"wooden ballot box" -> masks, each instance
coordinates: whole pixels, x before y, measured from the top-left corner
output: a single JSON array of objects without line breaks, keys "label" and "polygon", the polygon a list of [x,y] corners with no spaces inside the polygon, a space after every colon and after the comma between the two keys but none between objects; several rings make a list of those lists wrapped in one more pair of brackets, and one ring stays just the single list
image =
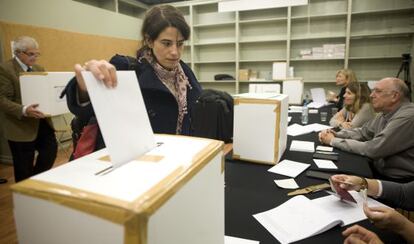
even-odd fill
[{"label": "wooden ballot box", "polygon": [[20,87],[22,100],[22,104],[26,105],[35,104],[39,104],[38,109],[48,116],[52,116],[61,115],[69,112],[66,102],[66,99],[60,97],[61,94],[67,83],[75,76],[75,72],[29,72],[21,74],[20,78]]},{"label": "wooden ballot box", "polygon": [[106,149],[101,150],[28,179],[12,186],[15,218],[19,243],[41,244],[50,243],[82,243],[86,244],[97,243],[125,243],[154,244],[177,243],[199,244],[224,243],[224,183],[222,142],[208,139],[182,136],[156,135],[157,147],[139,158],[111,171],[111,165]]},{"label": "wooden ballot box", "polygon": [[267,93],[247,93],[234,96],[234,122],[233,145],[233,158],[260,163],[269,164],[276,164],[280,159],[286,148],[287,138],[288,110],[288,96],[283,94]]}]

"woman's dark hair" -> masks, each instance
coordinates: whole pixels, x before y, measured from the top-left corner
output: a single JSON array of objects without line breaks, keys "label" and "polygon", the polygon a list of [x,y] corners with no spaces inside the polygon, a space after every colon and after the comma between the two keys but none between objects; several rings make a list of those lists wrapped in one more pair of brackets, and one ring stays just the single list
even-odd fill
[{"label": "woman's dark hair", "polygon": [[148,48],[148,42],[156,40],[160,33],[168,27],[175,27],[181,34],[184,38],[184,40],[188,40],[190,36],[190,28],[181,12],[176,8],[170,5],[162,5],[158,6],[154,6],[146,12],[141,31],[142,39],[142,47],[138,50],[137,54],[141,53],[143,50]]},{"label": "woman's dark hair", "polygon": [[350,82],[347,87],[351,92],[351,93],[355,94],[355,99],[352,105],[346,105],[346,108],[350,111],[357,113],[365,103],[370,103],[370,90],[366,83],[352,82]]}]

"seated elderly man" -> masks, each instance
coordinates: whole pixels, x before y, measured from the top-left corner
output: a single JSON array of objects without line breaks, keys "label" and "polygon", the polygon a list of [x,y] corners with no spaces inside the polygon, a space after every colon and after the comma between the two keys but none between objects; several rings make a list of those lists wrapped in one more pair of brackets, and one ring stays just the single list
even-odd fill
[{"label": "seated elderly man", "polygon": [[377,83],[370,96],[372,101],[372,105],[375,111],[380,113],[375,118],[368,122],[362,128],[346,129],[342,130],[336,133],[332,131],[324,131],[319,134],[319,139],[322,143],[327,144],[340,149],[346,151],[366,156],[373,159],[373,168],[375,176],[384,179],[402,182],[407,182],[414,179],[414,104],[409,102],[409,98],[410,94],[407,85],[401,80],[397,78],[384,78]]}]

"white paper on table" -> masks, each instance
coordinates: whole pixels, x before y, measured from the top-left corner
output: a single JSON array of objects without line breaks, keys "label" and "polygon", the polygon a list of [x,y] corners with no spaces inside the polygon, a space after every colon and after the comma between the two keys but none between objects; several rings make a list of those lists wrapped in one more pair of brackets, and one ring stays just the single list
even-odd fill
[{"label": "white paper on table", "polygon": [[307,164],[294,161],[288,160],[285,159],[274,166],[268,170],[270,172],[287,176],[294,178],[297,176],[309,167],[310,167],[310,164]]},{"label": "white paper on table", "polygon": [[275,180],[274,181],[278,187],[285,189],[298,189],[299,187],[296,182],[293,178],[289,178],[291,179]]},{"label": "white paper on table", "polygon": [[234,237],[230,236],[225,236],[224,239],[224,243],[227,244],[258,244],[261,242],[252,240],[247,239]]},{"label": "white paper on table", "polygon": [[92,73],[84,71],[82,72],[94,110],[106,147],[111,158],[111,162],[114,168],[124,164],[155,148],[156,144],[155,140],[136,75],[134,71],[116,71],[118,83],[115,88],[108,88],[100,81],[96,80]]},{"label": "white paper on table", "polygon": [[307,105],[308,108],[313,108],[318,109],[326,105],[326,103],[312,102],[308,104]]},{"label": "white paper on table", "polygon": [[314,142],[306,141],[292,140],[290,148],[290,151],[310,152],[314,152]]},{"label": "white paper on table", "polygon": [[309,111],[309,114],[317,114],[320,112],[316,109],[309,109],[308,113]]},{"label": "white paper on table", "polygon": [[292,117],[290,116],[288,116],[288,123],[291,121]]},{"label": "white paper on table", "polygon": [[302,113],[303,107],[301,106],[289,106],[289,108],[288,112],[291,113]]},{"label": "white paper on table", "polygon": [[331,152],[333,151],[333,147],[325,146],[320,146],[320,145],[316,147],[316,150],[319,151],[324,151]]},{"label": "white paper on table", "polygon": [[[343,226],[347,225],[363,220],[367,218],[363,211],[363,206],[364,200],[362,196],[358,192],[354,191],[348,191],[354,198],[357,202],[357,204],[350,204],[346,202],[340,200],[337,196],[331,195],[324,197],[318,198],[311,201],[315,202],[320,207],[326,210],[331,213],[335,213],[335,216],[340,219],[344,222]],[[381,206],[386,207],[387,206],[371,198],[368,198],[367,201],[368,206],[373,207]]]},{"label": "white paper on table", "polygon": [[338,169],[338,168],[333,161],[329,160],[319,159],[313,159],[313,160],[318,167],[318,168],[329,169]]},{"label": "white paper on table", "polygon": [[292,124],[293,125],[288,126],[287,130],[287,134],[291,136],[296,136],[305,134],[313,132],[313,130],[312,128],[303,126],[296,123]]},{"label": "white paper on table", "polygon": [[317,123],[312,123],[314,124],[311,124],[304,126],[307,129],[311,131],[317,132],[328,129],[329,129],[333,128],[330,126]]},{"label": "white paper on table", "polygon": [[291,198],[284,203],[270,210],[253,215],[254,218],[261,224],[281,243],[291,243],[323,232],[341,223],[341,220],[336,218],[334,214],[327,211],[320,207],[304,196],[300,195]]},{"label": "white paper on table", "polygon": [[313,102],[315,102],[317,104],[321,104],[325,105],[326,103],[326,97],[325,90],[322,88],[314,88],[310,89],[310,90]]}]

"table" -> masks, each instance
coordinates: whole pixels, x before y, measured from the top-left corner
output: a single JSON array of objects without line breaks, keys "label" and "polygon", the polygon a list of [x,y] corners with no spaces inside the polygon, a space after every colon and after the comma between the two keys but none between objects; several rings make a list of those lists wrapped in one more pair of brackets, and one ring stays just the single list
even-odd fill
[{"label": "table", "polygon": [[[292,190],[279,189],[274,182],[275,179],[284,179],[288,177],[268,172],[267,170],[273,166],[250,163],[238,160],[233,160],[227,156],[225,167],[225,234],[231,236],[255,240],[260,241],[261,244],[279,243],[252,215],[261,212],[271,209],[283,203],[290,198],[286,194]],[[372,173],[369,165],[369,159],[358,155],[345,152],[334,149],[339,155],[339,159],[337,163],[338,171],[368,177],[372,177]],[[310,169],[316,169],[317,167],[313,162],[312,157],[312,153],[290,152],[289,147],[292,139],[299,140],[314,141],[316,145],[321,145],[318,140],[317,133],[308,134],[294,137],[288,136],[287,148],[282,158],[307,163],[312,163]],[[341,232],[350,226],[343,227],[337,226],[319,235],[308,238],[298,243],[343,243],[344,238],[342,237]],[[367,220],[358,222],[358,224],[371,230],[377,233],[384,242],[389,243],[404,243],[402,238],[392,233],[378,229]],[[295,178],[300,188],[311,185],[324,183],[325,181],[308,177],[303,173]],[[320,114],[309,114],[309,123],[320,123]],[[322,191],[305,195],[311,199],[322,197],[328,194]],[[300,114],[288,114],[293,117],[291,123],[300,123]],[[328,111],[328,121],[323,124],[328,124],[331,109],[329,108],[321,108],[320,111]]]}]

